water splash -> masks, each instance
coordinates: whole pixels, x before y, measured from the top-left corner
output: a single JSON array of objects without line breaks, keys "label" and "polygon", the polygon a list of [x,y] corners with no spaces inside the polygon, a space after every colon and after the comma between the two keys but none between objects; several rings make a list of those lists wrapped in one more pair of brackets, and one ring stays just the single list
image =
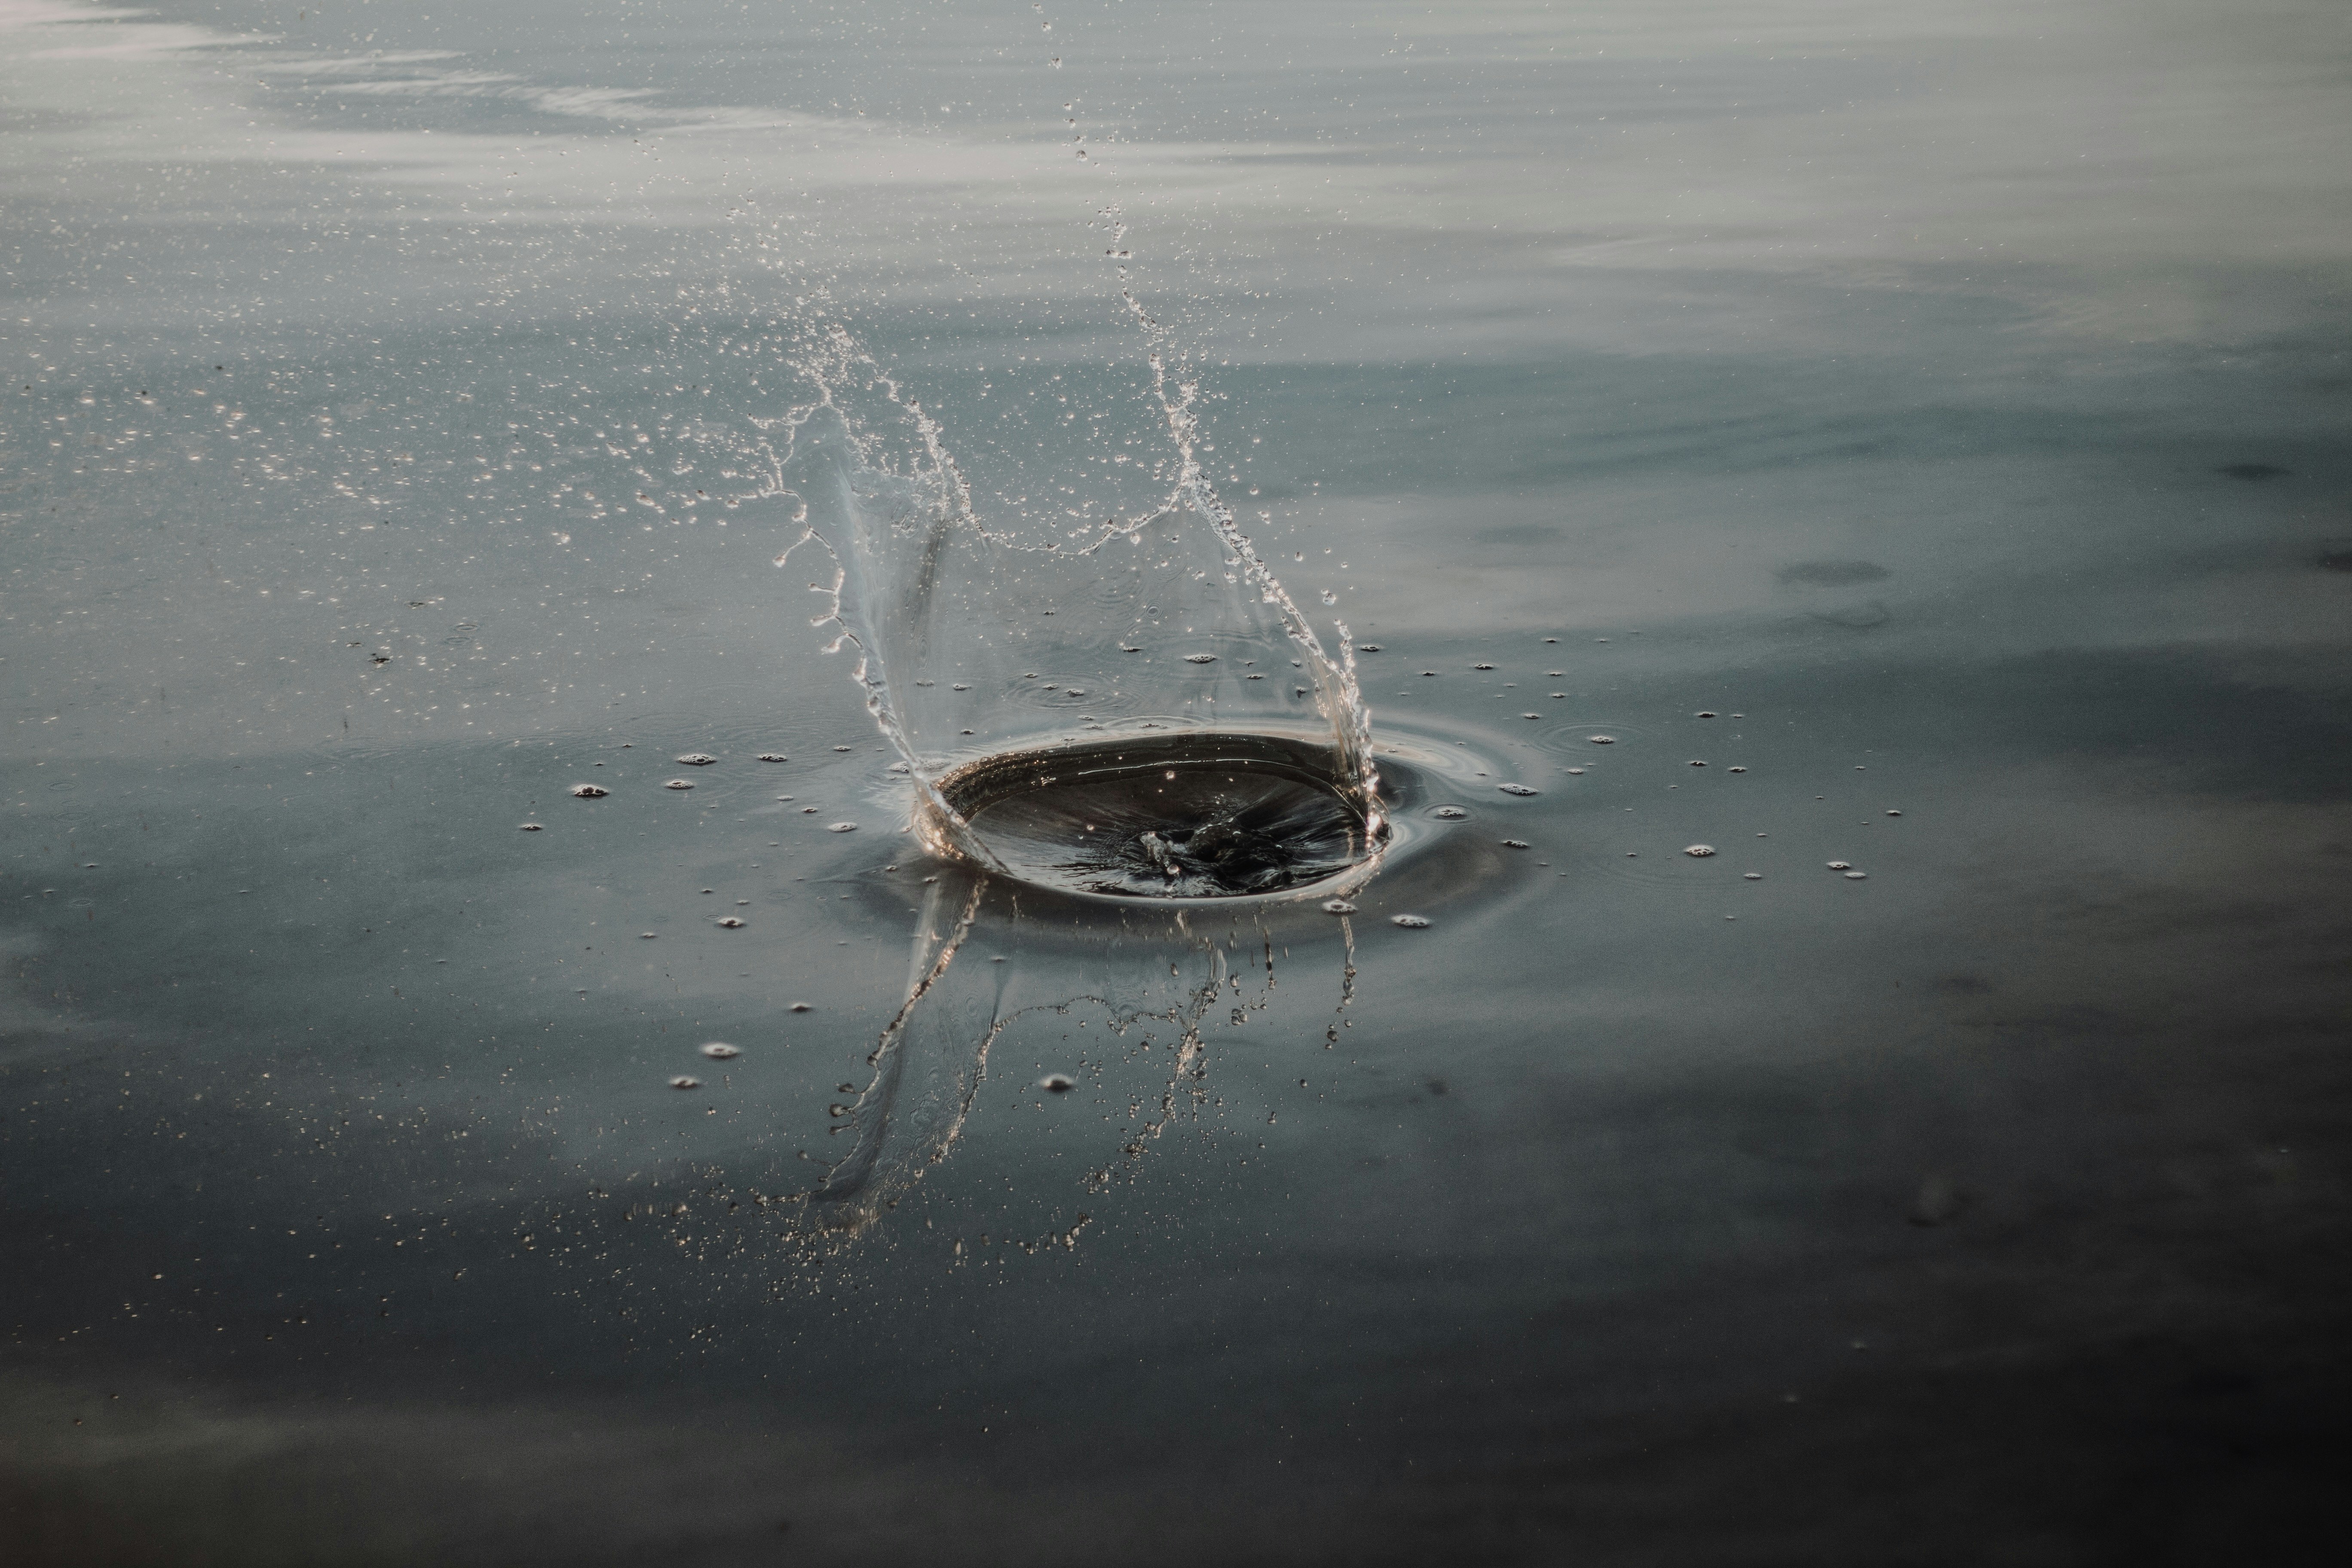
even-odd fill
[{"label": "water splash", "polygon": [[[796,531],[776,563],[827,557],[831,569],[811,582],[831,651],[847,653],[866,706],[915,784],[915,827],[928,847],[997,874],[1114,897],[1226,897],[1298,890],[1376,859],[1388,829],[1349,636],[1341,623],[1335,658],[1221,500],[1201,460],[1200,382],[1177,361],[1168,332],[1135,300],[1122,278],[1120,293],[1147,335],[1150,405],[1168,447],[1155,468],[1168,486],[1152,502],[1069,524],[1013,506],[996,522],[979,514],[972,483],[945,445],[943,427],[839,326],[814,336],[798,364],[810,399],[765,423],[774,484]],[[1008,809],[1006,796],[1083,773],[1092,793],[1045,811]],[[1258,770],[1246,788],[1211,779],[1200,760]],[[1037,828],[1050,819],[1066,855],[1041,854]],[[1116,819],[1123,837],[1111,853],[1089,813]],[[1160,876],[1108,874],[1122,859]]]}]

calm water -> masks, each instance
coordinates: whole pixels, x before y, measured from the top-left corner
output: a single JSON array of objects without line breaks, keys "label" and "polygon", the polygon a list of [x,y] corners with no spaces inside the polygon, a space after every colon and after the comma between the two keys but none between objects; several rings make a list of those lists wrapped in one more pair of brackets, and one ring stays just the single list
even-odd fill
[{"label": "calm water", "polygon": [[[0,1555],[28,1563],[1434,1563],[2126,1564],[2307,1560],[2346,1452],[2347,654],[2352,603],[2352,30],[2329,4],[1698,5],[720,4],[0,0],[5,827],[0,1063]],[[909,831],[915,791],[822,619],[827,586],[784,456],[827,353],[864,353],[927,417],[983,521],[1033,549],[1157,504],[1175,460],[1151,352],[1197,389],[1201,470],[1328,644],[1355,652],[1396,849],[1341,901],[1108,902],[940,861]],[[1121,665],[1118,552],[971,605],[972,741],[1202,712],[1175,626]],[[1287,686],[1229,654],[1214,690],[1277,711]],[[1012,799],[1045,849],[1093,805]]]}]

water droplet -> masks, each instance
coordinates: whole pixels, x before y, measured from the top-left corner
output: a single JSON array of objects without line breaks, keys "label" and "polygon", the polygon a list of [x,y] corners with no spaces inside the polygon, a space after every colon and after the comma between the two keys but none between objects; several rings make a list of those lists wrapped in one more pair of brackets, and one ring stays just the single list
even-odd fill
[{"label": "water droplet", "polygon": [[1335,591],[1328,589],[1320,590],[1319,597],[1326,605],[1335,605],[1338,601],[1338,595]]},{"label": "water droplet", "polygon": [[1433,923],[1427,918],[1412,914],[1398,914],[1391,918],[1391,923],[1398,927],[1407,929],[1426,929]]},{"label": "water droplet", "polygon": [[1335,915],[1346,915],[1357,912],[1358,906],[1347,900],[1335,898],[1323,902],[1320,907],[1326,912]]},{"label": "water droplet", "polygon": [[701,1080],[689,1075],[677,1075],[668,1079],[669,1086],[676,1089],[689,1090],[702,1087]]},{"label": "water droplet", "polygon": [[1589,743],[1603,745],[1615,743],[1615,737],[1607,735],[1592,735],[1588,737]]},{"label": "water droplet", "polygon": [[731,915],[719,919],[716,923],[720,927],[726,929],[740,929],[747,923],[740,918]]},{"label": "water droplet", "polygon": [[1734,773],[1743,773],[1748,771],[1746,766],[1736,765],[1728,768],[1727,772]]},{"label": "water droplet", "polygon": [[1373,653],[1381,651],[1382,646],[1375,643],[1358,644],[1358,652]]},{"label": "water droplet", "polygon": [[606,788],[588,784],[580,784],[571,787],[570,794],[574,797],[587,799],[603,798],[610,793]]},{"label": "water droplet", "polygon": [[1581,775],[1587,771],[1581,767],[1570,767],[1564,771],[1571,775]]},{"label": "water droplet", "polygon": [[1891,817],[1898,817],[1903,815],[1901,811],[1890,809],[1884,814]]},{"label": "water droplet", "polygon": [[1707,844],[1700,843],[1687,846],[1684,851],[1685,855],[1694,858],[1706,858],[1714,856],[1717,852],[1715,847]]},{"label": "water droplet", "polygon": [[1743,879],[1750,880],[1759,880],[1762,879],[1762,874],[1750,872],[1743,874]]},{"label": "water droplet", "polygon": [[794,1013],[805,1013],[812,1010],[812,1005],[803,1002],[796,1002],[789,1005],[788,1011]]},{"label": "water droplet", "polygon": [[1185,661],[1196,664],[1204,664],[1215,661],[1217,656],[1211,654],[1192,654],[1184,656]]},{"label": "water droplet", "polygon": [[1718,716],[1716,712],[1709,710],[1701,710],[1694,714],[1696,718],[1711,720]]},{"label": "water droplet", "polygon": [[1841,860],[1833,860],[1825,864],[1827,868],[1842,871],[1851,869],[1851,863]]},{"label": "water droplet", "polygon": [[827,831],[835,833],[846,833],[856,831],[857,827],[856,823],[845,821],[828,825]]},{"label": "water droplet", "polygon": [[1522,719],[1532,721],[1539,719],[1539,714],[1533,712],[1522,713]]},{"label": "water droplet", "polygon": [[526,822],[519,826],[520,830],[526,832],[538,832],[542,830],[542,826],[537,823]]},{"label": "water droplet", "polygon": [[712,755],[698,752],[689,752],[674,759],[680,764],[695,766],[702,766],[713,764],[718,760]]},{"label": "water droplet", "polygon": [[1478,663],[1474,665],[1474,669],[1483,671],[1492,671],[1496,667],[1490,663]]},{"label": "water droplet", "polygon": [[1469,815],[1465,809],[1455,805],[1440,805],[1430,810],[1427,815],[1433,818],[1441,820],[1458,820],[1465,818]]},{"label": "water droplet", "polygon": [[1850,870],[1843,873],[1844,879],[1855,880],[1865,879],[1867,873],[1858,870]]},{"label": "water droplet", "polygon": [[640,933],[641,940],[653,940],[656,939],[657,933],[649,931]]},{"label": "water droplet", "polygon": [[1038,1086],[1049,1092],[1059,1094],[1067,1092],[1076,1087],[1074,1080],[1068,1077],[1058,1073],[1049,1074],[1039,1080]]},{"label": "water droplet", "polygon": [[690,790],[695,787],[691,781],[681,779],[677,779],[666,782],[665,788],[680,791]]},{"label": "water droplet", "polygon": [[1532,787],[1519,784],[1504,784],[1496,786],[1501,793],[1522,797],[1537,795],[1539,792]]},{"label": "water droplet", "polygon": [[832,750],[836,752],[849,752],[854,749],[851,745],[835,745]]},{"label": "water droplet", "polygon": [[735,1058],[741,1054],[739,1047],[723,1042],[710,1042],[698,1047],[700,1054],[709,1058],[723,1060]]},{"label": "water droplet", "polygon": [[782,763],[789,760],[787,756],[782,753],[769,752],[759,753],[757,760],[762,763]]},{"label": "water droplet", "polygon": [[1706,762],[1699,760],[1693,760],[1688,763],[1688,766],[1704,768],[1708,765]]},{"label": "water droplet", "polygon": [[1499,841],[1501,846],[1518,849],[1525,849],[1530,847],[1527,842],[1515,839],[1507,838]]}]

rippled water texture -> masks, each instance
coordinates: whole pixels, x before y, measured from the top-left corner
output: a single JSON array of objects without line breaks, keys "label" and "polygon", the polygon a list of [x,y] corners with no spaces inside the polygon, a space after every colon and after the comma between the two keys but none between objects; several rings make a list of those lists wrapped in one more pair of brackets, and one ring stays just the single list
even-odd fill
[{"label": "rippled water texture", "polygon": [[2334,1562],[2348,1260],[2346,909],[2352,120],[2342,6],[2301,0],[1361,5],[425,0],[0,0],[0,1563],[971,1563],[2179,1564]]}]

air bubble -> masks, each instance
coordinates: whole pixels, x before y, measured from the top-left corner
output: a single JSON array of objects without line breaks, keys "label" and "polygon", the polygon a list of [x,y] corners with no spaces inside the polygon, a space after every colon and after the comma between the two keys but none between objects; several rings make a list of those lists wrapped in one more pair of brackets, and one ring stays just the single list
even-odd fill
[{"label": "air bubble", "polygon": [[1045,1076],[1038,1081],[1038,1087],[1055,1094],[1066,1093],[1075,1088],[1075,1080],[1065,1075],[1055,1073]]},{"label": "air bubble", "polygon": [[590,799],[605,797],[610,792],[605,788],[590,784],[582,784],[572,786],[569,793],[576,798]]},{"label": "air bubble", "polygon": [[690,1090],[702,1087],[701,1080],[689,1075],[677,1075],[668,1079],[669,1086],[675,1089]]},{"label": "air bubble", "polygon": [[719,919],[716,922],[719,926],[725,929],[740,929],[747,923],[740,918],[731,915]]},{"label": "air bubble", "polygon": [[1706,858],[1714,856],[1717,852],[1716,847],[1708,844],[1699,843],[1687,846],[1683,852],[1687,856],[1694,858]]},{"label": "air bubble", "polygon": [[1515,796],[1524,797],[1537,795],[1539,792],[1534,788],[1521,784],[1504,784],[1496,786],[1499,792]]},{"label": "air bubble", "polygon": [[1335,915],[1348,915],[1356,912],[1359,906],[1346,900],[1335,898],[1323,902],[1320,907],[1326,912]]},{"label": "air bubble", "polygon": [[1404,929],[1424,929],[1429,927],[1432,923],[1427,918],[1412,914],[1400,914],[1391,917],[1391,924]]},{"label": "air bubble", "polygon": [[733,1059],[741,1054],[739,1047],[724,1042],[710,1042],[698,1047],[700,1054],[709,1058],[719,1060]]},{"label": "air bubble", "polygon": [[673,790],[681,791],[690,790],[695,787],[692,782],[685,779],[676,779],[667,782],[664,787]]},{"label": "air bubble", "polygon": [[1843,873],[1845,879],[1858,880],[1866,879],[1866,873],[1859,870],[1850,870]]},{"label": "air bubble", "polygon": [[1904,814],[1899,810],[1889,809],[1884,815],[1892,817],[1899,817]]},{"label": "air bubble", "polygon": [[812,1005],[804,1002],[796,1002],[789,1005],[788,1011],[794,1013],[806,1013],[812,1010]]},{"label": "air bubble", "polygon": [[1215,661],[1217,656],[1211,654],[1196,654],[1183,656],[1186,662],[1202,665]]},{"label": "air bubble", "polygon": [[1692,767],[1702,768],[1708,765],[1705,761],[1699,760],[1692,760],[1686,764]]},{"label": "air bubble", "polygon": [[1734,773],[1744,773],[1748,771],[1747,767],[1739,765],[1728,767],[1727,772]]},{"label": "air bubble", "polygon": [[1851,863],[1841,860],[1833,860],[1826,863],[1826,868],[1833,870],[1843,871],[1851,868]]},{"label": "air bubble", "polygon": [[1570,767],[1564,771],[1571,775],[1582,775],[1587,771],[1581,767]]},{"label": "air bubble", "polygon": [[1523,850],[1530,847],[1527,842],[1515,839],[1507,838],[1497,842],[1503,847]]},{"label": "air bubble", "polygon": [[856,831],[857,824],[845,821],[828,825],[827,831],[835,833],[845,833]]},{"label": "air bubble", "polygon": [[1749,880],[1759,880],[1762,879],[1762,874],[1750,872],[1743,874],[1743,879]]},{"label": "air bubble", "polygon": [[784,754],[772,752],[763,752],[759,754],[757,760],[762,763],[776,763],[787,762],[789,758]]},{"label": "air bubble", "polygon": [[1467,817],[1468,814],[1465,809],[1455,805],[1442,805],[1431,809],[1427,814],[1430,817],[1441,820],[1460,820]]},{"label": "air bubble", "polygon": [[1496,667],[1490,663],[1478,663],[1474,665],[1474,669],[1483,671],[1492,671]]},{"label": "air bubble", "polygon": [[683,765],[697,766],[705,766],[713,764],[718,759],[707,753],[690,752],[676,757],[676,762]]},{"label": "air bubble", "polygon": [[1382,646],[1375,643],[1358,644],[1358,651],[1367,653],[1375,653],[1382,650]]},{"label": "air bubble", "polygon": [[1320,592],[1319,597],[1326,605],[1335,605],[1338,602],[1338,595],[1334,590],[1325,589]]},{"label": "air bubble", "polygon": [[533,822],[527,822],[518,826],[520,831],[529,832],[538,832],[542,830],[542,825]]},{"label": "air bubble", "polygon": [[1709,720],[1718,717],[1717,713],[1711,710],[1701,710],[1693,715],[1699,719]]}]

